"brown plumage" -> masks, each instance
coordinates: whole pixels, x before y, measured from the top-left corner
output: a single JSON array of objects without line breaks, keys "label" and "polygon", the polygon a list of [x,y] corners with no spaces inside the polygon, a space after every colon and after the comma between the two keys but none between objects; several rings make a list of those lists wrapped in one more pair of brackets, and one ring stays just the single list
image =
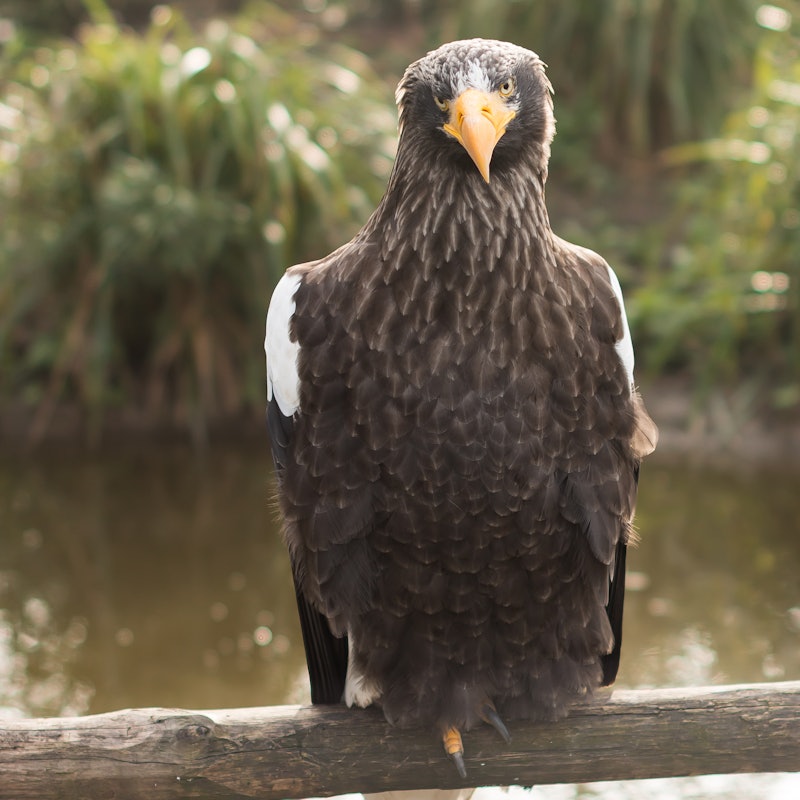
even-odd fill
[{"label": "brown plumage", "polygon": [[378,703],[391,723],[463,731],[497,717],[553,718],[616,674],[621,634],[625,547],[631,537],[639,460],[655,446],[656,431],[632,385],[632,353],[617,282],[601,256],[557,238],[550,227],[543,197],[553,122],[550,86],[537,55],[507,43],[473,40],[445,45],[409,67],[399,87],[400,135],[396,163],[384,198],[359,235],[322,260],[291,268],[275,292],[267,324],[268,418],[315,702]]}]

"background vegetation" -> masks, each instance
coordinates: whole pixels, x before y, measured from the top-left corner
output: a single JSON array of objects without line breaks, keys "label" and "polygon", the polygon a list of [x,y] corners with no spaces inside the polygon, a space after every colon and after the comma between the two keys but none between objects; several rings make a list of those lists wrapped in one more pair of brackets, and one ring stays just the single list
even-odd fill
[{"label": "background vegetation", "polygon": [[363,56],[342,46],[323,46],[314,33],[273,8],[260,19],[213,22],[194,32],[177,13],[160,6],[143,34],[120,27],[101,4],[93,4],[93,22],[78,29],[77,40],[32,47],[13,39],[8,44],[3,112],[5,120],[1,212],[5,229],[0,264],[0,351],[5,399],[19,398],[36,409],[31,435],[40,437],[60,402],[73,401],[88,412],[95,437],[106,408],[134,406],[145,420],[173,420],[203,438],[209,421],[263,404],[263,360],[260,351],[265,303],[284,266],[334,247],[366,217],[390,167],[394,118]]},{"label": "background vegetation", "polygon": [[745,396],[775,409],[797,408],[800,401],[800,58],[799,19],[795,14],[793,36],[790,21],[777,7],[762,7],[759,18],[765,29],[754,56],[753,85],[741,104],[725,117],[717,136],[708,140],[674,146],[661,154],[674,188],[676,214],[674,238],[659,269],[649,269],[635,299],[633,313],[641,346],[646,350],[652,371],[689,370],[705,395],[716,385],[738,385]]},{"label": "background vegetation", "polygon": [[543,54],[554,80],[559,128],[551,174],[551,202],[558,231],[604,253],[624,279],[640,364],[652,374],[685,376],[703,394],[723,390],[745,393],[755,408],[798,409],[800,399],[800,172],[797,141],[800,116],[800,2],[731,0],[565,2],[452,2],[441,4],[306,0],[305,7],[206,1],[159,7],[143,0],[40,3],[0,0],[0,218],[0,405],[27,413],[29,436],[38,440],[64,408],[77,408],[90,438],[98,438],[106,421],[123,413],[130,424],[181,426],[202,442],[213,423],[260,416],[263,400],[262,322],[271,286],[287,265],[329,252],[363,222],[386,183],[395,135],[392,85],[410,59],[445,39],[475,35],[510,38]]}]

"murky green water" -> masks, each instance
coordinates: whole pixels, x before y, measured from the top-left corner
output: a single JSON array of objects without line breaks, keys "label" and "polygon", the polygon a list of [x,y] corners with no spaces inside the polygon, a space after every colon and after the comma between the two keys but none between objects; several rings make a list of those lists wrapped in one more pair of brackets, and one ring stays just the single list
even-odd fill
[{"label": "murky green water", "polygon": [[[200,458],[187,449],[125,449],[100,456],[63,453],[0,459],[0,705],[32,715],[84,714],[137,706],[208,708],[307,702],[307,683],[287,559],[275,526],[266,440],[255,447],[217,449]],[[800,475],[775,469],[752,472],[701,468],[663,462],[656,455],[643,467],[638,516],[641,543],[629,558],[629,585],[620,686],[635,687],[800,679]]]}]

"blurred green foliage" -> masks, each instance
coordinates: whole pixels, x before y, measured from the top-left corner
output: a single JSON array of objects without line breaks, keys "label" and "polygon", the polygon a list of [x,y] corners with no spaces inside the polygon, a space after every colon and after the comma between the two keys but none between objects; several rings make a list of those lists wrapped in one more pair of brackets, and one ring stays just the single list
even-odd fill
[{"label": "blurred green foliage", "polygon": [[740,110],[728,115],[718,138],[673,147],[663,154],[664,161],[675,169],[675,212],[665,229],[673,243],[665,251],[666,263],[647,271],[628,311],[651,370],[680,369],[690,372],[701,391],[708,392],[714,385],[756,383],[769,388],[772,407],[796,406],[800,401],[800,136],[800,17],[776,6],[763,6],[758,17],[766,32],[756,53],[753,90]]},{"label": "blurred green foliage", "polygon": [[34,33],[56,35],[69,33],[80,22],[85,21],[87,17],[86,9],[82,0],[38,0],[34,2],[29,2],[25,0],[0,0],[0,18],[13,19],[16,24]]},{"label": "blurred green foliage", "polygon": [[548,65],[557,96],[560,129],[580,125],[583,143],[593,137],[605,157],[641,155],[675,141],[711,135],[735,96],[735,90],[748,80],[758,32],[752,20],[761,0],[599,0],[595,2],[565,2],[561,0],[513,0],[501,4],[491,0],[450,0],[442,29],[441,39],[476,37],[510,39],[537,52]]},{"label": "blurred green foliage", "polygon": [[215,19],[197,34],[166,6],[155,9],[152,23],[141,35],[117,26],[101,1],[90,4],[95,22],[80,28],[78,42],[62,41],[51,47],[24,47],[16,40],[7,41],[0,123],[0,215],[5,223],[0,258],[0,358],[3,399],[19,397],[38,408],[31,435],[41,437],[57,404],[72,400],[91,413],[93,430],[98,432],[104,411],[116,405],[139,408],[144,419],[178,422],[201,440],[210,420],[263,405],[263,362],[258,350],[270,288],[286,266],[333,249],[366,218],[383,187],[391,164],[395,124],[387,89],[373,77],[362,55],[344,48],[323,46],[316,32],[269,6],[234,24]]},{"label": "blurred green foliage", "polygon": [[[91,0],[28,0],[0,0],[0,18],[12,19],[21,27],[35,34],[53,36],[71,36],[80,24],[91,20]],[[132,27],[139,29],[147,26],[153,8],[161,3],[156,0],[104,0],[105,4],[113,10],[115,18]],[[246,4],[246,0],[175,0],[169,5],[198,19],[235,12]]]},{"label": "blurred green foliage", "polygon": [[[773,406],[800,404],[800,182],[797,151],[800,2],[792,0],[763,5],[757,0],[617,0],[569,4],[557,0],[445,3],[307,0],[303,8],[257,3],[233,19],[190,24],[175,10],[143,0],[28,4],[27,0],[0,0],[17,25],[0,21],[0,214],[3,220],[0,260],[0,403],[20,402],[36,411],[30,435],[41,438],[59,405],[76,405],[88,418],[90,435],[98,436],[108,409],[121,409],[150,424],[165,422],[185,427],[201,442],[213,420],[259,411],[263,403],[263,317],[271,287],[287,265],[323,254],[341,243],[365,220],[381,192],[390,168],[396,130],[390,85],[377,79],[362,53],[335,43],[346,39],[371,55],[390,74],[439,41],[473,35],[504,37],[535,49],[547,60],[556,89],[558,128],[550,191],[559,232],[604,254],[623,278],[640,363],[652,373],[683,371],[702,388],[756,379],[769,387]],[[238,0],[185,1],[197,21],[205,8],[239,7]],[[136,33],[115,21],[109,6],[140,27]],[[52,39],[55,32],[72,30],[73,38]]]}]

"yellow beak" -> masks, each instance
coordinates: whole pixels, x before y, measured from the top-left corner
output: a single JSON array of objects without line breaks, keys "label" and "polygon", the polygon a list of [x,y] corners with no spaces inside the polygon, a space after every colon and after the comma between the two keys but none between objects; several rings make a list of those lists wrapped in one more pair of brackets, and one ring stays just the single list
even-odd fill
[{"label": "yellow beak", "polygon": [[486,182],[490,181],[490,163],[495,146],[501,137],[505,134],[507,126],[517,113],[508,108],[502,97],[496,92],[491,94],[475,89],[466,89],[455,101],[452,106],[449,121],[442,127],[447,133],[457,139],[471,157]]}]

